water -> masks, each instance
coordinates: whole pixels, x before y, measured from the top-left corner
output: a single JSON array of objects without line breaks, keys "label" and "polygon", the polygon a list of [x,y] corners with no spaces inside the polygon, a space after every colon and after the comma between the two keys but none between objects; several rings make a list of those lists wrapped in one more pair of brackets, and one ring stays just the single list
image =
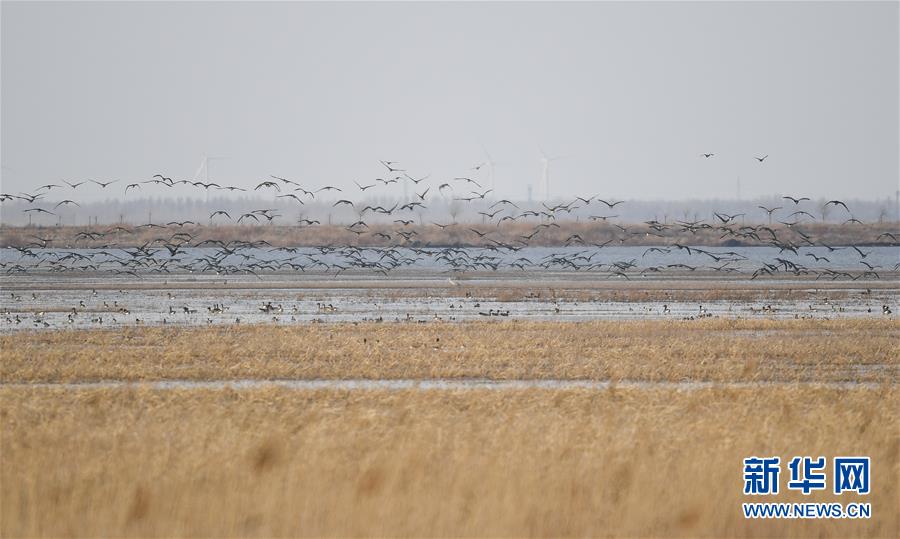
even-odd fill
[{"label": "water", "polygon": [[[368,288],[365,281],[352,286],[336,288],[320,287],[315,281],[308,287],[285,288],[283,283],[257,288],[248,287],[256,280],[244,278],[244,282],[232,282],[234,289],[205,285],[198,288],[183,288],[196,282],[175,284],[156,281],[138,289],[99,288],[93,293],[90,287],[105,284],[102,279],[83,282],[56,283],[60,288],[48,288],[41,278],[24,281],[17,277],[17,291],[0,294],[0,332],[40,329],[81,329],[105,327],[168,325],[292,324],[318,322],[448,323],[472,320],[524,320],[564,321],[655,319],[689,320],[704,317],[752,318],[832,318],[885,317],[881,305],[893,305],[896,312],[900,293],[897,288],[868,290],[858,288],[816,289],[802,283],[797,285],[803,299],[790,299],[769,290],[764,300],[662,301],[584,301],[555,299],[545,292],[541,297],[525,299],[527,289],[520,288],[514,299],[504,301],[483,292],[478,286],[467,286],[466,291],[451,287],[443,280],[430,281],[416,280],[414,286],[402,281],[390,283],[398,288]],[[839,301],[827,299],[836,292],[852,295]],[[711,282],[702,284],[713,289],[729,283]],[[437,292],[457,294],[447,298]],[[509,285],[509,281],[499,281],[497,285]],[[268,303],[273,308],[263,310]]]}]

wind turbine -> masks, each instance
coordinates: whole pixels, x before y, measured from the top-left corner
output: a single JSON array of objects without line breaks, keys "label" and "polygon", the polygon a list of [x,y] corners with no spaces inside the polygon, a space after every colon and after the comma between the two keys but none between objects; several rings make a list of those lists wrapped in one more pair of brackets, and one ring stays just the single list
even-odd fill
[{"label": "wind turbine", "polygon": [[548,156],[539,145],[538,147],[542,157],[540,159],[542,166],[542,183],[544,184],[545,192],[545,200],[550,201],[550,162],[561,159],[566,156]]},{"label": "wind turbine", "polygon": [[197,171],[194,176],[193,180],[197,181],[200,176],[201,172],[205,172],[205,183],[209,183],[210,176],[209,173],[209,162],[215,160],[223,160],[228,158],[220,156],[203,156],[203,157]]},{"label": "wind turbine", "polygon": [[[209,162],[215,160],[223,160],[228,158],[220,156],[208,156],[204,155],[202,159],[199,167],[193,179],[196,182],[201,173],[201,171],[205,172],[205,183],[208,184],[210,183]],[[206,202],[209,203],[209,189],[208,187],[205,189],[206,193]]]},{"label": "wind turbine", "polygon": [[482,149],[487,159],[486,162],[488,169],[490,187],[493,193],[496,194],[495,175],[495,167],[498,163],[492,159],[492,157],[484,146],[482,144]]}]

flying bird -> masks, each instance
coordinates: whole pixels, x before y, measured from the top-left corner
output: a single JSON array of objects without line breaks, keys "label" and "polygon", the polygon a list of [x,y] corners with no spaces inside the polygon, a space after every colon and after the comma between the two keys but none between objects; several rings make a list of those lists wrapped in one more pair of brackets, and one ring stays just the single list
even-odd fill
[{"label": "flying bird", "polygon": [[[768,208],[761,205],[759,205],[758,208],[762,209],[767,212],[769,221],[769,224],[771,224],[772,218],[772,214],[776,211],[782,209],[782,207],[778,207]],[[773,235],[774,237],[774,233],[772,233]]]},{"label": "flying bird", "polygon": [[94,183],[101,186],[101,188],[105,188],[113,183],[115,183],[119,181],[120,180],[114,180],[107,182],[101,182],[94,180],[90,180]]},{"label": "flying bird", "polygon": [[866,252],[864,252],[854,245],[851,245],[851,248],[855,250],[860,256],[862,258],[866,258],[870,253],[871,255],[872,251]]},{"label": "flying bird", "polygon": [[479,187],[480,188],[483,186],[475,180],[467,177],[455,177],[454,180],[459,181],[465,181],[473,184]]},{"label": "flying bird", "polygon": [[300,186],[297,183],[287,179],[280,177],[272,175],[270,175],[271,178],[279,180],[286,184],[292,184],[296,186]]},{"label": "flying bird", "polygon": [[394,168],[391,166],[399,163],[395,161],[388,161],[380,160],[381,164],[387,168],[390,172],[403,172],[405,169]]},{"label": "flying bird", "polygon": [[430,174],[418,179],[412,177],[407,174],[404,175],[415,184],[417,185],[421,182],[430,177]]},{"label": "flying bird", "polygon": [[271,181],[264,181],[260,183],[253,190],[257,190],[263,187],[271,188],[275,188],[277,190],[276,191],[280,192],[280,187],[275,183]]},{"label": "flying bird", "polygon": [[20,196],[15,197],[20,199],[25,200],[29,203],[34,203],[37,199],[41,198],[45,195],[43,194],[37,194],[31,195],[24,193],[20,193]]},{"label": "flying bird", "polygon": [[611,209],[615,207],[615,206],[624,202],[625,201],[619,201],[611,203],[599,198],[596,200],[603,203],[606,205]]},{"label": "flying bird", "polygon": [[796,205],[805,200],[807,201],[811,199],[809,197],[805,197],[797,198],[789,196],[784,196],[781,198],[792,201],[795,205]]}]

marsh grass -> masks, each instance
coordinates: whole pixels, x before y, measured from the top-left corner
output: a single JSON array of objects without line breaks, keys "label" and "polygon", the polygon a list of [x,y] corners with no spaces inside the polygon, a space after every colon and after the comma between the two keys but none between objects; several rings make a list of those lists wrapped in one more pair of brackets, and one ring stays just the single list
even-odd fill
[{"label": "marsh grass", "polygon": [[[184,328],[149,327],[114,330],[23,332],[0,337],[0,537],[67,536],[608,536],[897,537],[900,530],[897,508],[900,456],[898,376],[900,321],[888,319],[838,320],[705,319],[696,321],[558,322],[478,322],[454,324],[345,324]],[[785,491],[770,502],[872,502],[873,519],[839,521],[747,521],[741,513],[742,493],[742,458],[755,456],[868,455],[872,458],[872,492],[864,498],[820,492],[807,497]],[[109,380],[221,380],[246,379],[450,378],[720,381],[726,386],[688,390],[612,386],[607,389],[408,390],[247,388],[150,388],[137,385],[114,388],[28,387],[9,383]],[[866,381],[866,385],[829,388],[801,383],[750,388],[727,387],[735,381]]]},{"label": "marsh grass", "polygon": [[[39,536],[692,536],[736,536],[897,537],[898,393],[893,385],[839,391],[799,387],[756,390],[716,389],[692,391],[617,389],[606,390],[412,391],[171,390],[120,389],[76,390],[0,388],[3,457],[0,466],[0,536]],[[873,504],[872,520],[828,521],[746,521],[741,514],[742,493],[742,458],[753,455],[781,456],[784,462],[795,455],[869,455],[872,459],[872,491],[866,498],[816,493],[808,497],[783,492],[774,501],[867,501]]]},{"label": "marsh grass", "polygon": [[896,382],[900,368],[900,321],[886,319],[802,320],[742,319],[564,322],[528,322],[518,321],[414,324],[402,323],[343,323],[284,326],[242,325],[208,327],[134,327],[111,330],[20,332],[0,336],[0,382],[98,381],[102,380],[341,379],[419,379],[442,378],[625,380],[636,381],[829,381]]}]

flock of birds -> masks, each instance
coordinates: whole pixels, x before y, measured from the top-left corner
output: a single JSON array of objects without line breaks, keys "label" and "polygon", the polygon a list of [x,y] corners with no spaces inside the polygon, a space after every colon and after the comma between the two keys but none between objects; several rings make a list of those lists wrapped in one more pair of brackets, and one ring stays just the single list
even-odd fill
[{"label": "flock of birds", "polygon": [[[232,207],[213,210],[205,223],[188,219],[131,226],[123,224],[65,229],[53,227],[28,228],[18,234],[22,240],[0,250],[0,270],[4,276],[66,273],[139,279],[194,274],[223,276],[310,273],[337,276],[347,272],[388,276],[401,269],[427,268],[448,273],[447,285],[458,288],[463,273],[506,271],[581,271],[600,277],[629,279],[667,274],[715,273],[752,279],[787,275],[818,279],[870,280],[900,269],[898,250],[874,252],[880,247],[900,247],[898,231],[863,225],[843,200],[830,200],[818,206],[808,197],[784,196],[781,204],[760,207],[758,216],[717,211],[707,220],[651,220],[640,223],[621,223],[617,214],[626,201],[579,195],[568,201],[527,205],[495,197],[478,176],[486,163],[477,164],[463,174],[437,181],[408,173],[397,161],[380,161],[380,176],[347,189],[332,185],[313,188],[274,174],[249,188],[156,175],[145,181],[124,184],[123,197],[150,185],[168,188],[183,186],[203,192],[217,191],[266,193],[299,209],[309,205],[332,208],[354,216],[353,222],[332,225],[302,214],[290,233],[312,247],[291,246],[290,242],[214,238],[218,225],[260,225],[278,223],[284,216],[274,206],[237,212]],[[130,298],[129,294],[93,291],[68,309],[31,293],[32,302],[14,292],[3,298],[5,320],[10,328],[29,324],[38,328],[157,323],[236,323],[260,321],[323,321],[330,317],[356,316],[359,321],[384,321],[387,311],[378,306],[357,312],[333,305],[339,301],[287,306],[269,301],[254,305],[239,301],[228,306],[223,296],[211,305],[193,305],[168,294],[166,311],[150,297]],[[91,184],[102,190],[112,189],[119,181],[82,180],[43,185],[31,193],[0,193],[0,202],[25,203],[24,213],[53,215],[62,207],[81,207],[71,194]],[[509,317],[511,304],[484,302],[467,296],[442,307],[432,306],[428,317],[393,311],[395,321],[420,323],[478,317]],[[626,307],[659,316],[677,315],[690,320],[714,316],[707,306],[664,305]],[[527,297],[548,316],[579,315],[569,306]],[[843,312],[843,306],[827,299],[798,316]],[[463,205],[478,220],[458,223],[450,204]],[[390,197],[391,186],[402,182],[414,188],[410,197]],[[840,221],[824,227],[814,213],[834,209]],[[588,226],[570,227],[572,215],[589,215]],[[748,312],[771,315],[779,308],[766,305]],[[423,214],[439,215],[447,210],[446,218],[423,222]],[[856,242],[825,240],[829,237],[854,237]],[[882,314],[892,315],[889,305],[881,305]],[[613,248],[637,243],[643,246],[630,249]],[[31,302],[31,311],[16,306]],[[602,230],[600,242],[591,230]],[[754,157],[761,165],[767,155]],[[848,233],[835,235],[835,226]]]},{"label": "flock of birds", "polygon": [[[209,239],[200,223],[189,220],[131,226],[88,227],[61,242],[50,227],[28,237],[28,242],[10,247],[19,255],[1,257],[0,268],[6,275],[36,272],[102,272],[139,278],[146,274],[211,273],[222,275],[318,271],[336,275],[353,270],[389,275],[394,270],[421,265],[437,265],[450,272],[544,269],[592,271],[626,279],[669,272],[713,271],[728,274],[746,274],[753,278],[783,274],[832,279],[880,279],[882,272],[900,270],[900,263],[882,267],[869,258],[872,246],[899,246],[898,235],[886,229],[858,244],[830,245],[804,227],[816,221],[809,197],[785,196],[783,206],[758,206],[768,216],[768,224],[746,224],[741,215],[715,211],[713,220],[648,221],[638,224],[618,224],[609,213],[627,202],[580,195],[569,201],[524,209],[514,201],[489,197],[493,191],[474,178],[485,164],[475,164],[468,173],[441,181],[430,181],[428,176],[414,177],[395,161],[380,161],[383,173],[368,183],[355,182],[355,189],[367,196],[400,181],[414,185],[414,195],[391,205],[359,202],[338,186],[307,187],[286,177],[274,176],[259,182],[252,191],[271,193],[275,199],[287,199],[300,206],[333,194],[342,197],[328,204],[352,209],[357,219],[352,223],[338,226],[356,238],[365,237],[378,243],[360,246],[351,241],[305,248],[275,245],[263,240],[252,241]],[[566,215],[587,208],[591,220],[613,232],[610,240],[593,244],[577,233],[570,234],[561,242],[563,247],[544,254],[524,251],[550,230],[564,230]],[[89,182],[105,190],[120,181],[86,180],[43,185],[31,193],[0,193],[0,201],[24,201],[29,205],[23,212],[51,214],[61,206],[80,206],[70,198],[48,203],[50,193],[74,191]],[[429,194],[461,204],[473,204],[482,223],[457,223],[454,216],[449,220],[416,223],[416,212],[428,208]],[[747,268],[747,252],[693,246],[689,239],[699,234],[716,235],[724,246],[766,246],[779,251],[757,267]],[[124,195],[150,184],[169,188],[182,185],[202,190],[247,191],[245,188],[155,174],[149,180],[126,184]],[[209,223],[268,224],[280,216],[274,208],[259,208],[235,216],[221,208],[209,214]],[[631,237],[654,242],[641,255],[615,261],[603,255],[603,247],[625,244]],[[434,245],[417,237],[428,228],[473,240],[464,245]],[[844,201],[830,199],[824,206],[846,212],[845,225],[861,224]],[[852,267],[829,267],[831,253],[846,250],[855,260]],[[512,239],[502,233],[502,224],[515,222],[528,223],[528,229]],[[301,217],[296,226],[305,233],[326,226],[317,220]],[[138,243],[137,238],[147,230],[159,235]],[[660,263],[642,266],[642,261],[650,255]],[[664,257],[678,253],[678,260],[666,263]],[[762,164],[768,155],[755,158]],[[707,160],[716,154],[704,152]],[[779,225],[771,225],[777,214]]]}]

